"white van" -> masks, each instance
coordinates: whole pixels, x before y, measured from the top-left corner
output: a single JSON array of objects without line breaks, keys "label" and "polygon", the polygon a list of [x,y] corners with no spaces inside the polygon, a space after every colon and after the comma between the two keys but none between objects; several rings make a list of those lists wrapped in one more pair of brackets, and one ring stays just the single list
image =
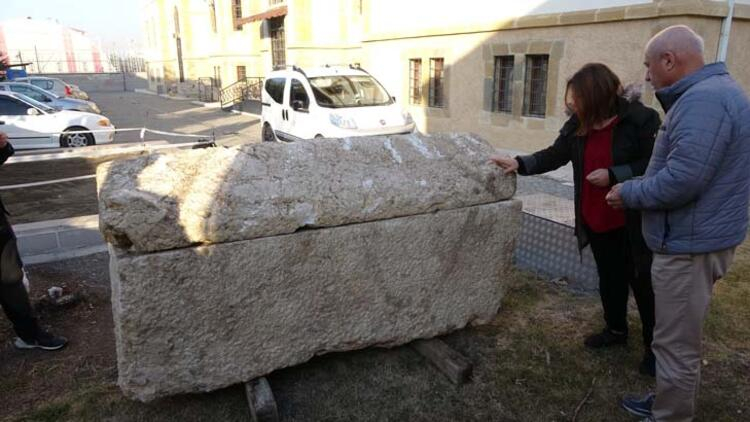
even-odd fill
[{"label": "white van", "polygon": [[415,124],[410,114],[402,109],[375,78],[359,67],[328,66],[303,70],[294,66],[283,70],[272,71],[266,78],[262,92],[262,138],[266,143],[279,140],[288,142],[316,138],[336,138],[358,136],[409,133],[414,132]]}]

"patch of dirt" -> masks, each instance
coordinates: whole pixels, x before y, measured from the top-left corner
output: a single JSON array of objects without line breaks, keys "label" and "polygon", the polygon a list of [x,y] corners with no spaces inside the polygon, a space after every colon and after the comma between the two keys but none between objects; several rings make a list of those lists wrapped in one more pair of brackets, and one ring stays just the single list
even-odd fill
[{"label": "patch of dirt", "polygon": [[[632,421],[617,403],[625,393],[639,393],[653,389],[653,379],[638,374],[637,367],[643,350],[638,340],[640,327],[636,312],[630,312],[632,344],[611,350],[589,351],[581,345],[584,335],[602,328],[601,307],[597,296],[576,296],[524,273],[513,271],[504,280],[509,287],[498,317],[487,325],[460,330],[442,338],[446,343],[474,363],[473,379],[467,385],[455,386],[410,347],[365,350],[319,356],[304,364],[275,371],[267,377],[274,391],[282,421],[530,421],[570,421],[582,402],[577,421]],[[0,317],[0,403],[4,404],[0,421],[106,421],[111,422],[150,421],[246,421],[250,418],[241,384],[206,394],[179,395],[144,404],[126,399],[115,384],[117,375],[109,290],[107,253],[78,259],[28,267],[34,298],[38,298],[54,285],[82,295],[85,299],[71,308],[44,307],[40,314],[45,325],[70,338],[70,347],[58,352],[16,351],[10,343],[14,336],[6,319]],[[698,419],[723,421],[744,420],[750,413],[750,379],[746,377],[748,367],[748,337],[737,338],[731,344],[721,340],[738,333],[735,326],[750,327],[746,302],[733,300],[750,292],[746,270],[750,262],[746,248],[739,250],[736,268],[717,290],[710,319],[722,320],[733,314],[734,325],[708,324],[702,387],[699,397]]]},{"label": "patch of dirt", "polygon": [[7,318],[0,318],[0,401],[4,406],[5,417],[9,418],[23,414],[41,403],[52,400],[89,383],[114,384],[117,375],[115,353],[115,346],[109,294],[108,254],[98,254],[83,258],[56,263],[30,266],[26,268],[32,286],[31,291],[32,303],[38,304],[49,288],[55,286],[62,287],[66,293],[78,294],[82,297],[81,301],[70,307],[43,306],[38,312],[42,326],[56,334],[63,335],[69,339],[69,345],[60,351],[50,352],[38,350],[22,351],[15,349],[12,344],[15,334]]}]

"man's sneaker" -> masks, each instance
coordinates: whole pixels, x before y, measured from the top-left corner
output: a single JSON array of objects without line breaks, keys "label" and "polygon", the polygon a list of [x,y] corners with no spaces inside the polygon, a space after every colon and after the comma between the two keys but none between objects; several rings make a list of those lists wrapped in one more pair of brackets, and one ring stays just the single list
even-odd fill
[{"label": "man's sneaker", "polygon": [[655,366],[656,364],[655,356],[651,350],[647,350],[644,354],[643,358],[639,366],[639,372],[644,375],[647,375],[655,378],[656,370]]},{"label": "man's sneaker", "polygon": [[622,345],[627,344],[627,333],[616,333],[607,328],[605,328],[602,332],[590,335],[585,339],[584,343],[586,347],[595,349],[609,347],[615,345]]},{"label": "man's sneaker", "polygon": [[633,415],[645,418],[652,418],[652,409],[655,397],[655,394],[649,392],[645,397],[627,396],[621,401],[621,407]]},{"label": "man's sneaker", "polygon": [[41,349],[49,351],[59,350],[67,344],[68,340],[63,337],[57,337],[43,331],[40,331],[36,338],[31,341],[26,341],[20,338],[16,338],[14,344],[16,348],[24,350],[35,349]]}]

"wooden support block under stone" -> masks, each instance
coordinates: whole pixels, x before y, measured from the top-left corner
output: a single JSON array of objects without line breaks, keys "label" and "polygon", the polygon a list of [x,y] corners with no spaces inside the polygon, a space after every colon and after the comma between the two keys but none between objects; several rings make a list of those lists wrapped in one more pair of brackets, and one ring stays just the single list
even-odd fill
[{"label": "wooden support block under stone", "polygon": [[428,340],[417,340],[411,343],[412,348],[414,349],[428,360],[442,372],[455,384],[462,384],[468,382],[472,374],[473,366],[469,360],[459,353],[452,349],[441,340],[433,338]]},{"label": "wooden support block under stone", "polygon": [[278,412],[274,396],[269,383],[265,377],[261,377],[245,383],[245,392],[251,414],[251,420],[254,422],[279,422]]}]

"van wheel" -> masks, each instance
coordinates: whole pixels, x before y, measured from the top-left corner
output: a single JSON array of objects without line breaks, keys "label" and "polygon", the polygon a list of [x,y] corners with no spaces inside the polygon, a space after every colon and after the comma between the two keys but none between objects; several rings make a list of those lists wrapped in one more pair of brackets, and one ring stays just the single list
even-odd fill
[{"label": "van wheel", "polygon": [[69,132],[87,131],[88,129],[81,127],[71,127],[64,131],[60,138],[60,146],[64,148],[74,148],[95,145],[95,140],[92,133],[71,133]]},{"label": "van wheel", "polygon": [[269,123],[265,123],[262,130],[262,141],[265,142],[276,142],[276,138],[272,128],[271,127]]},{"label": "van wheel", "polygon": [[320,134],[316,134],[314,137],[314,139],[320,139],[324,138],[324,136]]}]

